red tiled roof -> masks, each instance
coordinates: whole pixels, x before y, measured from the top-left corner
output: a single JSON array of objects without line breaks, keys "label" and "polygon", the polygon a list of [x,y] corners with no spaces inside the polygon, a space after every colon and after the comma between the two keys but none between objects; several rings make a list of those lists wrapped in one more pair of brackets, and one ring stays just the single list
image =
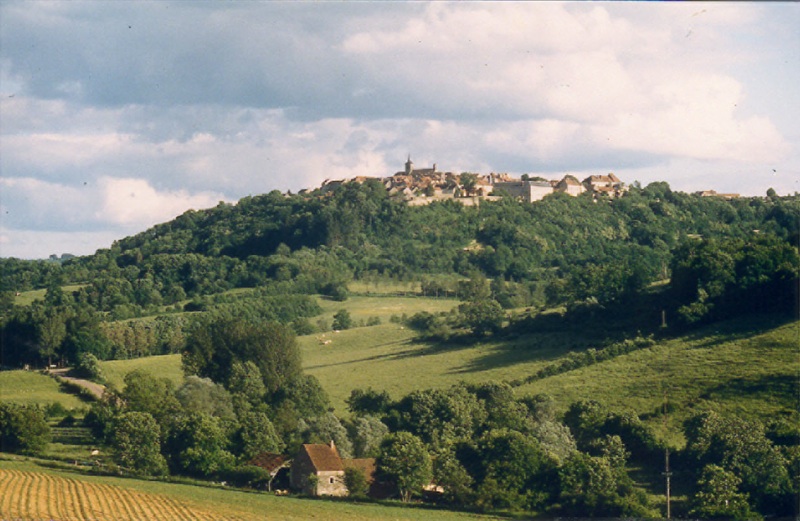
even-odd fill
[{"label": "red tiled roof", "polygon": [[338,452],[335,448],[325,444],[305,444],[301,447],[307,454],[313,465],[317,471],[340,471],[344,470],[341,459]]},{"label": "red tiled roof", "polygon": [[257,466],[265,469],[271,472],[281,467],[287,460],[286,456],[279,454],[265,452],[257,455],[248,462],[248,464]]},{"label": "red tiled roof", "polygon": [[374,480],[374,476],[376,469],[376,458],[360,458],[358,459],[343,459],[342,461],[344,468],[355,468],[362,471],[369,484]]}]

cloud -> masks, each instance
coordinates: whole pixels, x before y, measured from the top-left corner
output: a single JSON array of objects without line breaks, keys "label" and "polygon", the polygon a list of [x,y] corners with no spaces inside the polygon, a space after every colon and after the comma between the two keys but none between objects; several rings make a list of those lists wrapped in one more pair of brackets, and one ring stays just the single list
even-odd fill
[{"label": "cloud", "polygon": [[292,3],[123,2],[102,4],[79,2],[0,3],[0,170],[3,174],[4,225],[10,230],[133,230],[193,207],[275,190],[285,191],[317,186],[326,178],[392,175],[410,152],[415,162],[454,171],[565,172],[625,171],[644,179],[653,171],[680,188],[710,183],[688,179],[686,171],[725,183],[738,171],[743,192],[763,193],[747,174],[775,169],[790,177],[800,164],[796,128],[800,63],[791,50],[800,42],[793,21],[800,21],[800,9],[792,4],[717,3],[683,4],[514,2]]}]

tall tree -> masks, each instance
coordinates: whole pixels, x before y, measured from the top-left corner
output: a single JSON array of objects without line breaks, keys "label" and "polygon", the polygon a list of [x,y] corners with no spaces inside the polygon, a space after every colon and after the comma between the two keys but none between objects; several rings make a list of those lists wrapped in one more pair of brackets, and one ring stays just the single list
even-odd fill
[{"label": "tall tree", "polygon": [[433,476],[431,459],[422,441],[411,433],[401,431],[388,435],[383,441],[377,463],[378,470],[384,478],[395,484],[403,501],[408,502],[415,493],[421,492],[422,488],[430,482]]}]

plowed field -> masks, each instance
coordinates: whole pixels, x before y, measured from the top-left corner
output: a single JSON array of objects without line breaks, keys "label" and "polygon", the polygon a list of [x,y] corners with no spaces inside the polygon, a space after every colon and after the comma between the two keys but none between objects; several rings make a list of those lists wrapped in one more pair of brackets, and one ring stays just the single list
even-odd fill
[{"label": "plowed field", "polygon": [[145,493],[110,485],[86,482],[44,473],[0,469],[0,520],[109,521],[192,521],[240,520],[240,517],[208,511],[184,504],[171,497]]}]

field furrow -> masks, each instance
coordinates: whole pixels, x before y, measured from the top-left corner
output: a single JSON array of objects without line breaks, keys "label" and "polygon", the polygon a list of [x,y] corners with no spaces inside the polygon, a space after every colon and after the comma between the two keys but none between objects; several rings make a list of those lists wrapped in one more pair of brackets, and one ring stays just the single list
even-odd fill
[{"label": "field furrow", "polygon": [[77,521],[222,521],[237,521],[240,517],[195,507],[177,498],[135,491],[103,483],[95,483],[61,477],[46,473],[0,469],[0,519],[11,519]]},{"label": "field furrow", "polygon": [[23,474],[20,479],[20,487],[16,510],[20,518],[27,519],[31,517],[28,507],[33,479],[31,475],[27,474]]},{"label": "field furrow", "polygon": [[5,517],[10,517],[10,502],[12,498],[11,490],[13,475],[11,471],[0,471],[0,490],[5,491],[3,494],[0,494],[0,517],[7,518]]}]

